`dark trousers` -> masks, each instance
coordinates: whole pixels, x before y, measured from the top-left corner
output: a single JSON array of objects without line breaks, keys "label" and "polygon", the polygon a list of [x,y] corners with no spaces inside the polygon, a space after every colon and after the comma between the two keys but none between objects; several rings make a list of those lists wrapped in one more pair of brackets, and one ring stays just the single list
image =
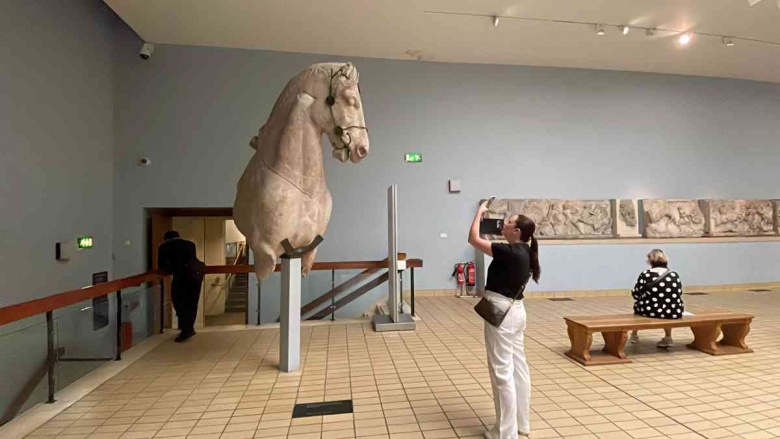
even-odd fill
[{"label": "dark trousers", "polygon": [[190,334],[194,332],[194,326],[197,314],[199,300],[203,277],[195,275],[174,275],[171,288],[171,296],[174,308],[178,318],[179,326],[183,334]]}]

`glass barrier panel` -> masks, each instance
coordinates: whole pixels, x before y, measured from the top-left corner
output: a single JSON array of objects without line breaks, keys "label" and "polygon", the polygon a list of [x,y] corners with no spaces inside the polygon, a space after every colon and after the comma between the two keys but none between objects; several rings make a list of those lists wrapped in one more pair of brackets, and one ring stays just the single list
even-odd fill
[{"label": "glass barrier panel", "polygon": [[112,293],[108,295],[96,298],[54,311],[55,345],[57,360],[55,368],[56,374],[56,387],[58,391],[62,389],[108,361],[113,360],[116,354],[116,294]]},{"label": "glass barrier panel", "polygon": [[46,401],[48,393],[47,362],[47,326],[45,313],[1,326],[0,327],[0,391],[0,426],[32,406]]}]

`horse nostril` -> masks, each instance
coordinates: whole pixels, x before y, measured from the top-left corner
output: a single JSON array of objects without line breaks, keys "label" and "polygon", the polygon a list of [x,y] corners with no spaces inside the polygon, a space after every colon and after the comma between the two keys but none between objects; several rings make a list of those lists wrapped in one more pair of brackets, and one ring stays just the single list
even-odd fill
[{"label": "horse nostril", "polygon": [[362,157],[366,157],[368,153],[368,147],[364,146],[360,146],[358,149],[358,154],[362,159]]}]

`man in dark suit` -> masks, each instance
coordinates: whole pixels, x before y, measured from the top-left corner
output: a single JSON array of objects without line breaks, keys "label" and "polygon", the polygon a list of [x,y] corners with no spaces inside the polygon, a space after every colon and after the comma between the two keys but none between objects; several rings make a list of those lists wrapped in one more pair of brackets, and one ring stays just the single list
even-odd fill
[{"label": "man in dark suit", "polygon": [[196,318],[200,293],[204,275],[204,264],[197,257],[195,244],[190,241],[181,239],[179,233],[175,231],[167,231],[164,236],[164,241],[160,246],[158,252],[158,269],[166,274],[173,275],[171,290],[171,295],[174,308],[178,317],[181,332],[175,340],[177,342],[183,342],[195,335],[194,325]]}]

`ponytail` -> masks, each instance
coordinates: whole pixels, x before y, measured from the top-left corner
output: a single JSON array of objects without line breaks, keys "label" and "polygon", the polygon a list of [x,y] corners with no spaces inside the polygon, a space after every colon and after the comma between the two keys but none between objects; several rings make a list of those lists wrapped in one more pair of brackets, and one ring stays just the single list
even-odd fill
[{"label": "ponytail", "polygon": [[531,261],[531,265],[532,279],[538,284],[540,276],[540,267],[538,253],[538,240],[533,236],[531,236],[530,241]]},{"label": "ponytail", "polygon": [[534,237],[536,226],[532,219],[524,215],[518,215],[515,221],[515,225],[521,232],[521,240],[527,237],[531,237],[526,242],[530,248],[531,258],[530,262],[532,278],[537,284],[539,280],[541,270],[540,268],[538,252],[538,240]]}]

